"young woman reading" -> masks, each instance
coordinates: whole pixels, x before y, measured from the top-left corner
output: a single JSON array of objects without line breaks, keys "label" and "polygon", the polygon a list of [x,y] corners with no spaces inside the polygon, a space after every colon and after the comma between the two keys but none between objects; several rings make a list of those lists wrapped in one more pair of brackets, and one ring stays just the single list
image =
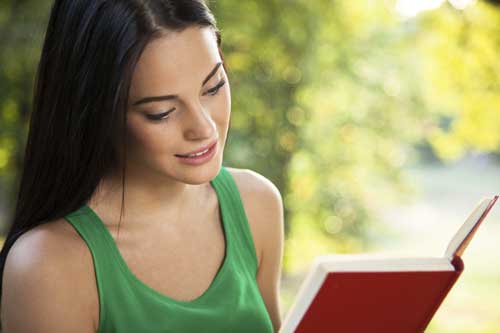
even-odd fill
[{"label": "young woman reading", "polygon": [[283,211],[281,193],[269,180],[251,170],[225,167],[222,163],[231,110],[230,87],[221,49],[221,34],[207,5],[201,0],[56,0],[52,8],[36,78],[34,101],[16,210],[0,256],[2,273],[1,320],[4,333],[164,332],[263,333],[278,332],[280,325],[279,285],[283,251]]}]

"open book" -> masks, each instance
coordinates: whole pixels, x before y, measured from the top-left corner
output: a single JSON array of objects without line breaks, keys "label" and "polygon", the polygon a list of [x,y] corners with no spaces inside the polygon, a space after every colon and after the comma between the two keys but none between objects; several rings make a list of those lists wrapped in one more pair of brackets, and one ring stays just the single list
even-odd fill
[{"label": "open book", "polygon": [[424,331],[446,296],[462,272],[464,267],[461,257],[465,249],[481,223],[497,200],[498,195],[491,198],[486,198],[480,201],[454,236],[449,243],[443,257],[428,258],[422,257],[391,257],[381,254],[331,254],[316,257],[299,289],[294,302],[287,313],[280,329],[280,333],[373,333],[378,332],[391,333],[420,333]]}]

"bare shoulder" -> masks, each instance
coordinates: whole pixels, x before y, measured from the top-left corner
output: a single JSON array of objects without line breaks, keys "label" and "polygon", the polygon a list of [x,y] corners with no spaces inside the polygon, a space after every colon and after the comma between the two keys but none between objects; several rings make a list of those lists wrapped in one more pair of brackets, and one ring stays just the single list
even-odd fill
[{"label": "bare shoulder", "polygon": [[[15,242],[9,251],[6,262],[6,269],[10,273],[19,273],[35,271],[39,272],[44,270],[48,275],[53,274],[54,269],[50,268],[59,266],[64,267],[67,265],[72,268],[77,266],[76,261],[80,261],[89,252],[84,242],[70,224],[61,218],[50,222],[39,225],[22,234]],[[71,270],[65,270],[59,273],[72,272]]]},{"label": "bare shoulder", "polygon": [[279,190],[274,183],[267,178],[260,174],[255,171],[248,169],[240,169],[236,168],[226,167],[227,170],[233,175],[240,191],[256,193],[256,194],[273,196],[277,199],[282,197]]},{"label": "bare shoulder", "polygon": [[262,175],[250,169],[242,169],[225,167],[232,175],[237,185],[245,210],[255,243],[259,263],[259,267],[262,257],[262,252],[267,243],[271,241],[274,234],[279,233],[282,228],[280,224],[284,221],[278,217],[283,214],[283,201],[280,191],[274,183]]},{"label": "bare shoulder", "polygon": [[6,331],[31,332],[95,332],[95,325],[92,316],[92,310],[95,305],[92,289],[96,289],[95,282],[88,278],[93,274],[92,258],[87,246],[70,224],[62,218],[35,227],[21,235],[15,242],[9,251],[6,259],[3,276],[1,307],[1,314],[2,326]]}]

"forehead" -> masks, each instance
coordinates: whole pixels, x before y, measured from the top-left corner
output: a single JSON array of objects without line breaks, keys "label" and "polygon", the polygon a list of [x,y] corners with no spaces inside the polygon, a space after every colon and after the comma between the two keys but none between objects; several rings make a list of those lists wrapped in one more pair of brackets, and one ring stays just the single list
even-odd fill
[{"label": "forehead", "polygon": [[215,35],[212,28],[193,26],[178,32],[170,31],[164,36],[153,40],[146,46],[137,63],[132,78],[130,94],[130,98],[153,94],[178,93],[186,87],[191,87],[194,83],[197,87],[201,87],[201,82],[214,66],[216,62],[220,61]]}]

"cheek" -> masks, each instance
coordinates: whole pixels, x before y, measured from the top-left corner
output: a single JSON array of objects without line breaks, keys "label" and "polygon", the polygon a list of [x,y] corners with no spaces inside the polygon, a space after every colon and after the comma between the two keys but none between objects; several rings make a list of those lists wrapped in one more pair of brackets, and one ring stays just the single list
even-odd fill
[{"label": "cheek", "polygon": [[165,130],[162,131],[162,123],[152,125],[138,124],[132,121],[127,125],[129,149],[135,154],[139,155],[160,154],[168,151],[168,139],[164,136],[166,136]]}]

